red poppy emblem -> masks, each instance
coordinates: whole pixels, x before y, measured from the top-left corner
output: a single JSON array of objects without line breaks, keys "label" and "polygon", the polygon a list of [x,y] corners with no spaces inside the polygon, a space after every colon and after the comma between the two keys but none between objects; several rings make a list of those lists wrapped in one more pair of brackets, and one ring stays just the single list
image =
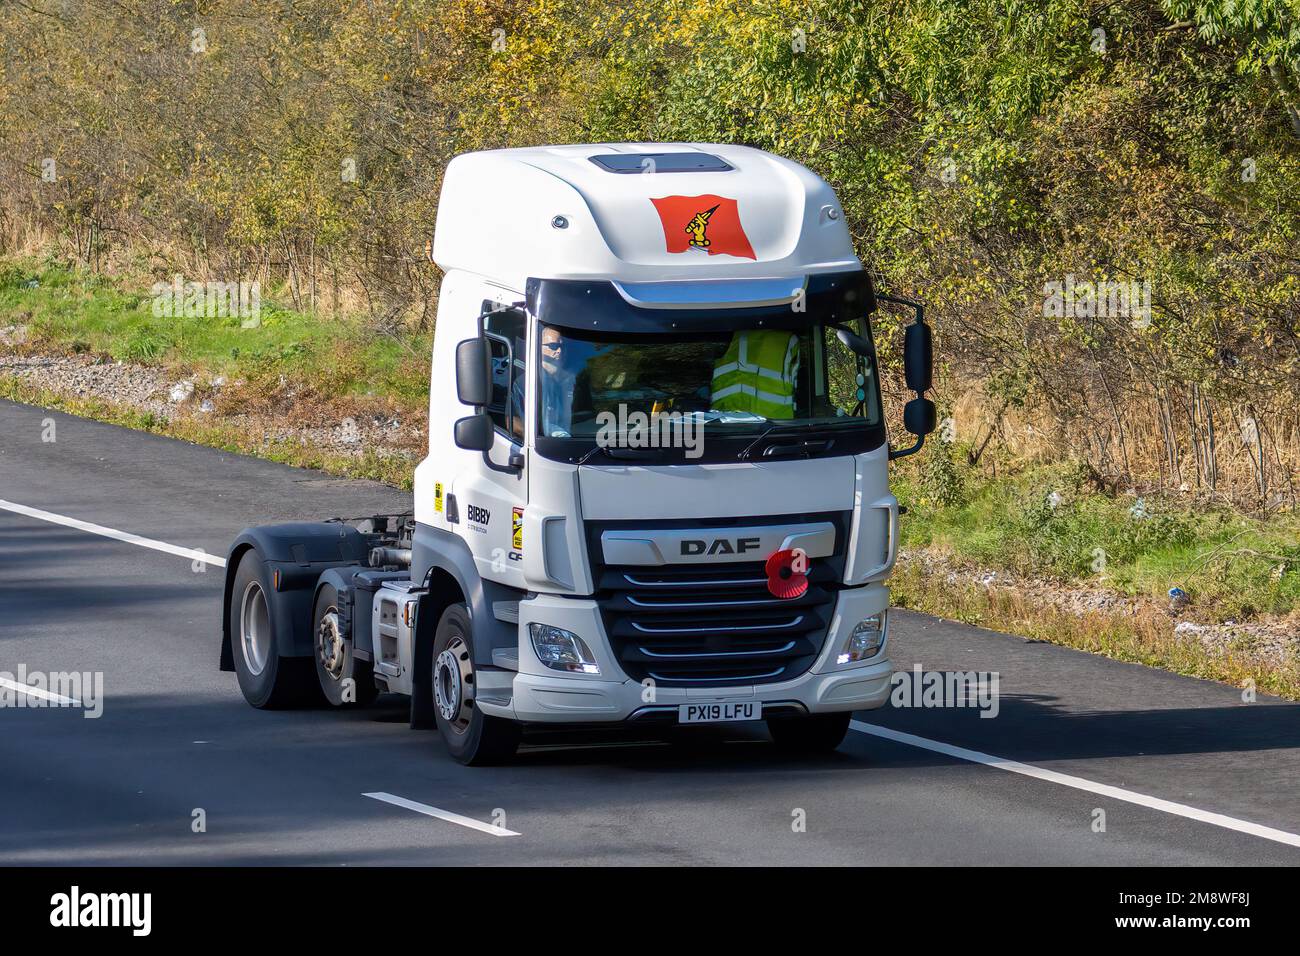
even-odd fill
[{"label": "red poppy emblem", "polygon": [[806,553],[799,549],[783,549],[773,553],[766,561],[767,586],[770,593],[781,599],[793,599],[801,596],[808,590],[808,580],[806,576],[808,561]]}]

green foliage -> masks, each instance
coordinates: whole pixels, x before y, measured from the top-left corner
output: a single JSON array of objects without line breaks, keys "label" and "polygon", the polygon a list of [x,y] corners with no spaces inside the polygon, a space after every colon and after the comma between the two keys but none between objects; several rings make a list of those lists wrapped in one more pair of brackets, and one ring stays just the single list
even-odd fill
[{"label": "green foliage", "polygon": [[1213,42],[1229,41],[1241,44],[1247,61],[1255,65],[1269,65],[1280,62],[1293,69],[1300,67],[1300,32],[1295,25],[1300,9],[1293,0],[1161,0],[1161,6],[1173,20],[1192,20],[1201,36]]},{"label": "green foliage", "polygon": [[116,359],[144,364],[152,363],[165,354],[172,345],[172,341],[160,330],[154,327],[142,324],[131,329],[111,346],[111,352]]},{"label": "green foliage", "polygon": [[920,495],[918,502],[922,506],[932,503],[942,508],[951,508],[959,505],[965,500],[966,478],[964,471],[954,458],[954,449],[951,443],[940,440],[932,440],[922,449],[921,470],[919,483]]},{"label": "green foliage", "polygon": [[1262,519],[1246,517],[1225,508],[1205,508],[1171,497],[1112,496],[1093,490],[1078,464],[1034,469],[994,480],[971,473],[962,474],[963,496],[945,505],[935,492],[928,465],[915,478],[898,482],[897,493],[910,512],[902,521],[903,547],[937,549],[979,565],[1008,568],[1023,574],[1099,585],[1163,600],[1171,587],[1180,587],[1190,595],[1195,607],[1214,617],[1243,619],[1258,614],[1285,614],[1300,606],[1300,519],[1293,515]]},{"label": "green foliage", "polygon": [[1068,497],[1053,505],[1052,492],[1038,487],[1029,491],[1028,500],[1021,498],[1018,513],[1009,524],[1008,531],[1019,563],[1028,570],[1040,571],[1069,578],[1100,574],[1114,565],[1129,565],[1145,554],[1187,545],[1196,538],[1189,517],[1171,513],[1138,511],[1101,496]]}]

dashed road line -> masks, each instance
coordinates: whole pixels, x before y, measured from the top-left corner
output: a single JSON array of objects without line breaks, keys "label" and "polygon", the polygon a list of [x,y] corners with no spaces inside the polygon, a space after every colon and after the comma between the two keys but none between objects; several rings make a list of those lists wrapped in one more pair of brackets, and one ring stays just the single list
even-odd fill
[{"label": "dashed road line", "polygon": [[0,499],[0,508],[14,513],[127,543],[223,568],[226,566],[226,559],[210,555],[200,549],[191,549],[152,539],[85,521]]},{"label": "dashed road line", "polygon": [[483,822],[385,792],[362,793],[363,796],[387,803],[498,837],[522,836],[522,834],[505,828]]},{"label": "dashed road line", "polygon": [[853,730],[944,755],[1111,798],[1295,847],[1300,847],[1300,835],[1183,804],[1004,758],[855,720],[849,724]]}]

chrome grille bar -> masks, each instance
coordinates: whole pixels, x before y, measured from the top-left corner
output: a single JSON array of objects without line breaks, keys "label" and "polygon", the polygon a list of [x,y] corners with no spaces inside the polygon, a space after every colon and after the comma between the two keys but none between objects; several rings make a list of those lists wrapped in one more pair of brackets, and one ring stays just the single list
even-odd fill
[{"label": "chrome grille bar", "polygon": [[654,608],[682,608],[703,609],[714,607],[747,606],[778,604],[786,604],[787,600],[780,598],[723,601],[713,600],[687,601],[661,601],[647,602],[630,595],[627,598],[628,603],[639,607]]},{"label": "chrome grille bar", "polygon": [[789,621],[778,624],[771,624],[716,626],[707,627],[693,626],[667,628],[661,627],[647,627],[635,621],[630,622],[633,628],[643,633],[662,634],[723,633],[750,631],[761,631],[786,630],[799,626],[805,617],[801,614]]},{"label": "chrome grille bar", "polygon": [[745,651],[669,653],[653,651],[643,646],[638,649],[645,655],[656,658],[683,660],[717,658],[728,658],[750,656],[758,656],[783,653],[794,648],[795,642],[791,641],[780,647]]},{"label": "chrome grille bar", "polygon": [[704,677],[691,677],[676,675],[662,675],[655,672],[650,672],[650,676],[659,681],[679,683],[698,683],[707,682],[716,683],[720,680],[725,680],[731,683],[763,680],[778,676],[787,669],[783,666],[774,670],[762,673],[737,675],[727,674]]},{"label": "chrome grille bar", "polygon": [[723,580],[716,579],[706,580],[644,581],[631,574],[623,573],[623,577],[628,583],[638,587],[695,587],[699,588],[766,584],[767,579],[762,577],[758,578]]}]

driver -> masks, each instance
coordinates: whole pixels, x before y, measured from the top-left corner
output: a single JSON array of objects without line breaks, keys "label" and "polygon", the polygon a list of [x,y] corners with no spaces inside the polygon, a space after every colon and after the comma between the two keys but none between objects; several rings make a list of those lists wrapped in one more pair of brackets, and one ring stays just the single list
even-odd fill
[{"label": "driver", "polygon": [[734,333],[726,352],[716,361],[712,378],[712,409],[718,411],[737,411],[760,415],[770,420],[793,419],[795,411],[795,385],[800,358],[798,337],[792,333],[776,330],[745,330]]},{"label": "driver", "polygon": [[573,401],[575,385],[575,375],[564,362],[564,341],[561,331],[552,327],[543,327],[541,335],[541,357],[543,373],[540,377],[542,405],[542,430],[544,435],[552,437],[569,437],[572,424]]}]

